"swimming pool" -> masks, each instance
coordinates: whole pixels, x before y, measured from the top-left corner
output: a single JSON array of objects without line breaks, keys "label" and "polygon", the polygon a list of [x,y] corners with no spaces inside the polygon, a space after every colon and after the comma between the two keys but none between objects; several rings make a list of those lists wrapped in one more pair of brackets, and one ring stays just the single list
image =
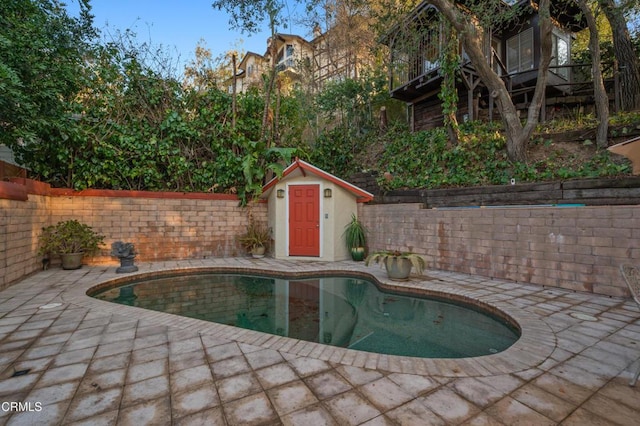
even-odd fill
[{"label": "swimming pool", "polygon": [[222,272],[173,275],[145,279],[117,287],[111,287],[90,291],[89,295],[102,300],[224,324],[292,338],[352,349],[386,354],[430,358],[456,358],[482,356],[505,350],[518,340],[520,334],[515,322],[484,311],[477,306],[430,298],[394,293],[379,288],[373,281],[357,276],[312,276],[306,277],[235,274]]}]

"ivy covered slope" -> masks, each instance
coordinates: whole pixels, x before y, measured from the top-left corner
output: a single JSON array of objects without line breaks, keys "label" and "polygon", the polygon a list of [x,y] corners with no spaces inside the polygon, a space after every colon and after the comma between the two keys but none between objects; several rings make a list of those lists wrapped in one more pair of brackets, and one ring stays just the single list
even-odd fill
[{"label": "ivy covered slope", "polygon": [[[397,131],[392,135],[386,135],[384,145],[357,156],[362,164],[371,163],[372,151],[376,151],[376,169],[380,174],[379,183],[386,189],[492,185],[509,183],[512,178],[519,182],[547,181],[627,175],[631,173],[631,165],[627,160],[603,150],[598,150],[590,139],[568,140],[563,134],[569,124],[576,130],[576,119],[543,125],[529,144],[527,162],[512,162],[507,159],[506,144],[499,122],[489,123],[472,122],[460,125],[460,139],[458,144],[452,145],[444,128],[412,133],[405,131]],[[615,117],[611,120],[621,137],[626,132],[640,129],[640,114],[632,114],[622,117]],[[593,128],[591,120],[585,119],[583,130]]]}]

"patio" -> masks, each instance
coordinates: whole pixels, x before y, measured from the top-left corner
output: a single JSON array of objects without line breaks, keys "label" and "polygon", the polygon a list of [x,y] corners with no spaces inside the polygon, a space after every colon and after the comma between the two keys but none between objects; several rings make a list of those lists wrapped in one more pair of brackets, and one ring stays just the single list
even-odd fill
[{"label": "patio", "polygon": [[[627,384],[640,358],[640,311],[634,301],[428,269],[423,280],[413,280],[405,285],[462,295],[502,309],[518,320],[524,335],[513,347],[499,354],[471,359],[435,360],[380,355],[321,345],[96,300],[84,295],[87,289],[110,279],[121,278],[113,266],[85,266],[78,271],[64,271],[54,268],[36,273],[0,293],[0,424],[18,425],[73,424],[145,424],[314,425],[327,424],[346,425],[503,424],[568,425],[637,424],[640,417],[640,385],[632,389]],[[170,269],[226,267],[290,272],[316,270],[355,270],[369,273],[384,281],[382,270],[350,262],[311,262],[240,258],[217,258],[213,259],[139,264],[141,273]],[[8,402],[19,402],[31,411],[11,411]]]}]

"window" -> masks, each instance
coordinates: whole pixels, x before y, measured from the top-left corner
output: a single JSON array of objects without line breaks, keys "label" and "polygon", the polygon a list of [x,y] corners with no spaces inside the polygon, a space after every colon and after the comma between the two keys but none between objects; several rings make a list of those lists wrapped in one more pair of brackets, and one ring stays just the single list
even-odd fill
[{"label": "window", "polygon": [[277,63],[281,65],[292,66],[293,63],[294,47],[292,44],[287,44],[284,48],[280,50],[277,59]]},{"label": "window", "polygon": [[[490,54],[492,67],[496,74],[501,75],[503,74],[503,66],[500,65],[500,61],[502,50],[500,40],[496,38],[491,38],[491,50]],[[495,57],[494,55],[495,52]]]},{"label": "window", "polygon": [[534,64],[533,59],[533,29],[530,28],[507,40],[507,69],[509,73],[521,72],[533,69]]},{"label": "window", "polygon": [[422,63],[418,65],[417,75],[426,74],[434,70],[439,67],[439,59],[440,53],[443,48],[441,42],[440,25],[433,25],[424,28],[423,31],[422,38],[419,42],[418,52],[420,52]]},{"label": "window", "polygon": [[254,65],[252,64],[250,65],[249,65],[247,70],[247,74],[249,77],[253,75],[254,69]]},{"label": "window", "polygon": [[[569,64],[570,58],[570,47],[567,35],[565,34],[558,33],[554,31],[552,35],[552,52],[551,67],[561,67]],[[569,67],[564,67],[562,68],[551,68],[551,71],[568,81],[569,78]]]}]

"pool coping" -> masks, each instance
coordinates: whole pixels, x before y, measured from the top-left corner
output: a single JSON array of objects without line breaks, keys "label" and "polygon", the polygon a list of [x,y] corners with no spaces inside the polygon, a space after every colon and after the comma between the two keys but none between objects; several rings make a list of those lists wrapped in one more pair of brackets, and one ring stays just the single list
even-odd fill
[{"label": "pool coping", "polygon": [[[239,266],[227,266],[223,264],[181,266],[176,264],[150,264],[137,272],[125,275],[115,273],[113,269],[106,270],[95,280],[83,280],[83,284],[69,287],[60,296],[65,302],[139,320],[150,321],[157,325],[166,325],[272,350],[293,356],[305,356],[344,365],[384,370],[391,372],[448,377],[483,377],[529,370],[543,363],[552,353],[556,347],[556,337],[550,326],[538,315],[520,308],[507,300],[501,300],[493,294],[488,295],[476,290],[455,287],[453,283],[430,277],[428,271],[421,277],[413,276],[411,280],[402,282],[390,281],[379,268],[365,268],[362,264],[349,262],[320,262],[296,263],[294,268],[288,268],[286,263],[277,264],[251,260]],[[193,273],[208,272],[235,272],[284,274],[302,277],[316,273],[343,273],[364,276],[375,281],[385,290],[398,291],[413,291],[432,296],[459,299],[503,313],[516,322],[521,332],[520,338],[510,347],[499,353],[477,357],[448,359],[436,358],[422,358],[381,354],[343,348],[219,324],[202,320],[99,300],[88,296],[87,292],[97,287],[110,286],[117,282],[125,282],[143,277],[151,277],[166,274],[172,271]]]}]

